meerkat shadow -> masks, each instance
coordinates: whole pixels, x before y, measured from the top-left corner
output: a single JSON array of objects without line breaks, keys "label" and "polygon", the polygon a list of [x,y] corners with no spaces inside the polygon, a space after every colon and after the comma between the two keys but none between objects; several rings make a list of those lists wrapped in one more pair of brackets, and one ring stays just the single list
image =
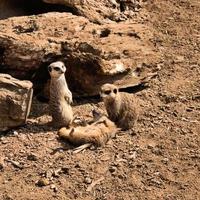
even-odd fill
[{"label": "meerkat shadow", "polygon": [[0,138],[5,137],[16,136],[20,134],[24,134],[27,135],[31,134],[46,133],[51,131],[52,132],[58,131],[56,130],[58,129],[48,126],[48,123],[44,124],[39,124],[36,122],[29,122],[25,124],[20,126],[14,127],[8,130],[0,132]]},{"label": "meerkat shadow", "polygon": [[31,133],[36,133],[34,134],[39,133],[43,133],[52,132],[56,132],[58,129],[55,127],[51,126],[51,122],[47,122],[40,124],[37,123],[39,122],[33,122],[31,123],[26,123],[28,124],[24,125],[24,129],[25,127],[26,129],[31,131]]},{"label": "meerkat shadow", "polygon": [[78,153],[85,149],[89,147],[93,147],[91,148],[89,148],[94,150],[100,147],[97,147],[90,143],[82,144],[75,144],[71,142],[68,140],[63,140],[62,138],[58,137],[57,136],[57,141],[59,142],[61,146],[57,148],[53,149],[53,150],[51,154],[53,155],[57,153],[58,152],[67,151],[71,151],[71,153]]},{"label": "meerkat shadow", "polygon": [[58,152],[60,152],[72,150],[76,148],[78,146],[74,145],[68,141],[65,141],[58,137],[57,138],[58,143],[59,141],[60,146],[55,148],[56,149],[52,149],[51,155],[53,155],[57,153]]}]

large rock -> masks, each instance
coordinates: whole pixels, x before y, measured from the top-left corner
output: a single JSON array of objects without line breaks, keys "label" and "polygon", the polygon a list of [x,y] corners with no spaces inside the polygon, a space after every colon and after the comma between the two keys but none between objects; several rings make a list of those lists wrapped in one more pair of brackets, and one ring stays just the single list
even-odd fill
[{"label": "large rock", "polygon": [[4,131],[10,129],[10,128],[25,124],[30,111],[31,104],[32,100],[32,83],[29,81],[21,81],[11,77],[10,75],[4,74],[0,74],[0,131]]},{"label": "large rock", "polygon": [[72,9],[72,12],[78,15],[83,16],[87,18],[91,21],[98,23],[103,23],[107,20],[120,21],[124,21],[124,20],[136,17],[137,10],[138,11],[139,11],[142,5],[142,1],[140,0],[97,0],[99,1],[93,0],[43,0],[43,2],[53,4],[60,4],[68,7]]},{"label": "large rock", "polygon": [[117,23],[112,23],[101,25],[94,24],[84,17],[80,17],[67,13],[50,13],[34,16],[18,17],[0,21],[0,71],[8,73],[18,78],[27,79],[33,78],[35,82],[43,84],[48,78],[47,65],[51,62],[58,60],[64,61],[67,67],[67,79],[70,89],[76,94],[97,94],[99,86],[106,82],[112,82],[122,87],[133,86],[139,84],[144,75],[137,76],[133,72],[137,67],[143,63],[149,65],[157,62],[158,58],[153,45],[150,41],[152,34],[151,30],[143,24],[139,24],[131,22]]},{"label": "large rock", "polygon": [[97,0],[99,1],[91,0],[42,0],[0,0],[0,10],[4,11],[0,13],[0,19],[4,19],[8,17],[20,16],[27,15],[39,14],[53,11],[70,12],[76,15],[83,16],[87,18],[91,21],[98,23],[103,23],[110,20],[117,21],[123,21],[128,19],[137,17],[139,12],[142,5],[143,4],[141,0]]}]

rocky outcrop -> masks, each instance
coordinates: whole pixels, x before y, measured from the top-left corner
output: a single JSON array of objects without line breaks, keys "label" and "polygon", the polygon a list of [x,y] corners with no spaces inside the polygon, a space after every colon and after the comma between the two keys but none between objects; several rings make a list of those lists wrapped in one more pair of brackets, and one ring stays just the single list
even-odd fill
[{"label": "rocky outcrop", "polygon": [[154,51],[154,48],[150,41],[152,34],[148,27],[142,24],[137,24],[132,22],[114,23],[109,23],[102,25],[92,23],[87,19],[83,17],[75,16],[69,13],[56,13],[55,12],[40,15],[11,18],[0,21],[0,72],[5,72],[21,79],[31,79],[35,83],[43,85],[48,78],[47,65],[56,60],[60,60],[64,61],[67,67],[66,77],[70,88],[75,94],[88,95],[98,94],[98,89],[104,82],[112,82],[121,87],[133,86],[139,84],[143,77],[140,73],[138,77],[133,71],[143,63],[151,64],[157,62],[157,56]]},{"label": "rocky outcrop", "polygon": [[98,1],[92,0],[37,0],[0,0],[0,10],[4,11],[0,13],[0,19],[4,19],[9,17],[38,14],[55,11],[60,12],[70,12],[76,15],[83,16],[89,19],[90,21],[101,24],[110,20],[113,21],[124,21],[124,20],[136,18],[143,4],[142,0],[100,0]]},{"label": "rocky outcrop", "polygon": [[10,75],[4,74],[0,74],[0,131],[4,131],[17,126],[22,125],[26,123],[26,120],[29,114],[32,100],[32,83],[29,81],[21,81],[11,77]]},{"label": "rocky outcrop", "polygon": [[89,19],[90,21],[101,24],[102,23],[109,19],[109,20],[118,21],[123,21],[129,18],[130,19],[135,17],[136,16],[136,12],[139,11],[142,5],[142,1],[140,0],[98,0],[100,1],[92,0],[43,0],[43,2],[53,4],[59,4],[64,5],[72,9],[73,13],[75,13],[78,15],[83,16]]}]

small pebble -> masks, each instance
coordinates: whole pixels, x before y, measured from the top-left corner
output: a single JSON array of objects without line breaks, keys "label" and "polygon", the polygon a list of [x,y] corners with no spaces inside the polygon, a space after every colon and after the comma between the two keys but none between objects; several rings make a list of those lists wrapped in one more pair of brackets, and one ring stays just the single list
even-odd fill
[{"label": "small pebble", "polygon": [[40,178],[42,179],[38,180],[37,184],[40,188],[41,187],[49,185],[49,180],[45,178]]},{"label": "small pebble", "polygon": [[16,131],[14,131],[13,134],[14,136],[18,136],[20,134]]},{"label": "small pebble", "polygon": [[50,187],[54,192],[58,192],[58,188],[53,184],[52,183]]},{"label": "small pebble", "polygon": [[27,160],[33,161],[37,161],[38,159],[37,155],[32,153],[27,156]]},{"label": "small pebble", "polygon": [[109,168],[110,173],[111,172],[112,173],[116,172],[117,168],[118,167],[112,166]]},{"label": "small pebble", "polygon": [[169,159],[167,158],[165,158],[161,161],[165,164],[167,164],[169,161]]},{"label": "small pebble", "polygon": [[85,183],[90,184],[91,184],[92,181],[90,177],[86,177],[84,181]]}]

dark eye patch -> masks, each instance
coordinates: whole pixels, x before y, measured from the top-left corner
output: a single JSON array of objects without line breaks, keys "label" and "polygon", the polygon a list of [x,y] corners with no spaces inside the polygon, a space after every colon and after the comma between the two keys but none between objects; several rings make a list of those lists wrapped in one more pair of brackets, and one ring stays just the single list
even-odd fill
[{"label": "dark eye patch", "polygon": [[54,67],[55,72],[56,71],[60,71],[60,68],[58,67]]},{"label": "dark eye patch", "polygon": [[111,92],[111,90],[106,90],[104,93],[107,95],[109,95]]},{"label": "dark eye patch", "polygon": [[112,91],[116,94],[117,93],[117,89],[115,89]]}]

